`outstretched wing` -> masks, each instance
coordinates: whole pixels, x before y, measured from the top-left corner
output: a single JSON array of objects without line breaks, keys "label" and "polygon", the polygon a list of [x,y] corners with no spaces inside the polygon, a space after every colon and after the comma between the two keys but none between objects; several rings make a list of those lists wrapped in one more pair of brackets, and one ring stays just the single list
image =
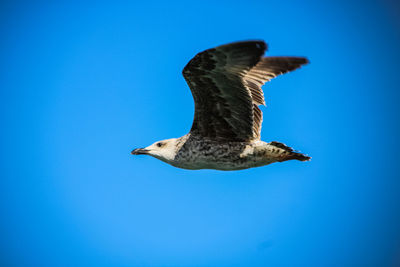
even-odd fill
[{"label": "outstretched wing", "polygon": [[195,104],[195,113],[191,133],[197,135],[214,139],[230,141],[243,141],[260,138],[262,118],[262,113],[258,106],[265,104],[262,87],[265,82],[279,75],[295,69],[308,62],[306,58],[296,57],[262,57],[267,47],[266,43],[262,41],[246,41],[233,43],[206,50],[196,55],[183,69],[183,75],[191,90]]}]

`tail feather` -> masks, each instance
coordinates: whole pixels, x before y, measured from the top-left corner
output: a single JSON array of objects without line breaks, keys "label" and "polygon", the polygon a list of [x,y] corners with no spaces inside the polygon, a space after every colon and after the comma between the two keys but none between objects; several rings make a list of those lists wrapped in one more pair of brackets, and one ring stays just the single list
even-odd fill
[{"label": "tail feather", "polygon": [[295,151],[290,147],[284,144],[279,142],[274,141],[270,143],[269,144],[281,149],[289,153],[285,153],[285,155],[283,155],[283,159],[280,161],[283,161],[295,159],[301,161],[308,161],[312,158],[311,157]]},{"label": "tail feather", "polygon": [[292,152],[289,156],[288,160],[289,159],[295,159],[301,161],[308,161],[312,158],[301,153],[296,152]]}]

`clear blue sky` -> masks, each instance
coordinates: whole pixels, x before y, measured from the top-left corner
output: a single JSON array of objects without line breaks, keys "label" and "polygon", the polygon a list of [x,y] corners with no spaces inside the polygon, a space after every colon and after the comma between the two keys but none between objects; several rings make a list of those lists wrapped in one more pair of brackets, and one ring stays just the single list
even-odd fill
[{"label": "clear blue sky", "polygon": [[[398,173],[399,159],[399,91],[400,33],[399,6],[393,1],[203,1],[199,2],[115,1],[96,3],[29,1],[3,1],[0,6],[0,120],[1,126],[0,235],[0,266],[354,266],[358,264],[374,266],[400,266],[400,182]],[[157,140],[182,136],[190,129],[194,106],[190,92],[181,74],[183,66],[198,52],[217,45],[246,39],[264,39],[269,45],[268,55],[308,56],[311,64],[295,72],[280,77],[263,87],[268,108],[264,108],[263,140],[282,142],[312,156],[312,161],[307,163],[292,161],[244,171],[226,172],[208,170],[192,171],[177,169],[150,157],[133,157],[129,152],[134,148],[148,145]]]}]

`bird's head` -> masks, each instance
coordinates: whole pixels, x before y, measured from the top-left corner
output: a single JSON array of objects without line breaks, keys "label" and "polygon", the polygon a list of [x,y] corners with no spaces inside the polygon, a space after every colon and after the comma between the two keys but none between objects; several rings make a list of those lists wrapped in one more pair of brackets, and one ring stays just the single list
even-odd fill
[{"label": "bird's head", "polygon": [[173,139],[169,139],[158,141],[147,147],[134,149],[131,153],[131,154],[136,155],[149,155],[168,163],[169,163],[174,160],[176,154],[178,149],[179,149],[178,144],[178,139],[176,138],[171,138]]}]

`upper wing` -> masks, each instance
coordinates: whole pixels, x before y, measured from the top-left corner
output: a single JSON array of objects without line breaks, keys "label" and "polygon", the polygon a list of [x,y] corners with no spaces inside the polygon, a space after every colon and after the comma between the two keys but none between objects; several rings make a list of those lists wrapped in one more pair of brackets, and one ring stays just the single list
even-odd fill
[{"label": "upper wing", "polygon": [[260,138],[262,118],[262,113],[258,106],[265,103],[261,86],[267,81],[278,75],[295,69],[306,63],[308,59],[297,57],[271,57],[261,58],[268,46],[262,41],[247,41],[233,43],[206,50],[196,55],[183,69],[183,74],[191,90],[195,103],[195,113],[191,133],[205,137],[230,141],[242,141]]}]

